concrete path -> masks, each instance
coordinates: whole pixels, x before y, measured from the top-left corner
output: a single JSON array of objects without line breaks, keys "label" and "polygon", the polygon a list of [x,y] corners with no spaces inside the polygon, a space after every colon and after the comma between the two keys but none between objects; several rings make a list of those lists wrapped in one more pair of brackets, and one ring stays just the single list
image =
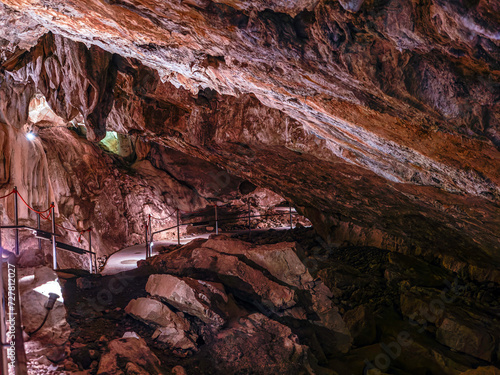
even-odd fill
[{"label": "concrete path", "polygon": [[[144,244],[139,244],[121,250],[111,255],[108,259],[101,273],[103,275],[111,275],[137,268],[137,261],[145,259],[146,245]],[[156,246],[160,246],[177,245],[176,239],[171,241],[154,241],[153,256],[158,255],[158,252],[154,250]],[[203,238],[207,239],[211,233],[206,234],[181,238],[180,241],[182,245],[186,244],[195,239],[199,238]]]},{"label": "concrete path", "polygon": [[[113,275],[124,271],[128,271],[137,268],[137,261],[145,259],[145,244],[139,244],[124,249],[114,253],[108,259],[101,274],[104,275]],[[182,245],[186,244],[195,239],[200,238],[208,239],[208,238],[212,233],[205,233],[207,234],[189,236],[179,239]],[[156,246],[160,246],[177,245],[176,239],[171,241],[154,241],[153,256],[158,255],[158,252],[154,250]],[[247,229],[238,231],[220,232],[222,234],[248,233]],[[289,227],[276,227],[272,230],[289,230]],[[270,229],[253,229],[252,232],[253,233],[266,231]]]}]

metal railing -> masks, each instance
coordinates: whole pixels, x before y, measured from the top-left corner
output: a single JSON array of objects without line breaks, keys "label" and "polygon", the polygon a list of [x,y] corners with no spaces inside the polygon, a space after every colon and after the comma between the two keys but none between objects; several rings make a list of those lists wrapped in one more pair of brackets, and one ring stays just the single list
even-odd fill
[{"label": "metal railing", "polygon": [[[290,205],[284,208],[288,210],[288,212],[277,213],[273,214],[252,214],[250,202],[248,202],[248,212],[244,213],[239,212],[230,214],[225,217],[221,218],[218,211],[218,209],[227,205],[219,205],[215,204],[213,210],[213,219],[201,221],[191,221],[182,223],[180,213],[187,214],[189,218],[198,217],[202,214],[212,210],[212,208],[191,212],[187,212],[177,209],[165,218],[156,218],[151,215],[148,216],[148,220],[145,226],[146,258],[151,257],[154,243],[154,235],[176,229],[177,231],[177,242],[180,246],[180,227],[189,225],[198,226],[204,225],[209,226],[213,225],[215,234],[219,234],[219,224],[222,223],[239,222],[243,220],[247,220],[247,228],[250,234],[252,230],[251,223],[251,219],[264,217],[265,218],[279,216],[289,215],[289,221],[290,229],[293,229],[293,216],[298,214],[296,210]],[[176,215],[176,225],[154,231],[152,229],[152,219],[159,221],[165,221],[175,215]]]},{"label": "metal railing", "polygon": [[[92,252],[92,227],[81,231],[66,228],[56,223],[55,218],[55,206],[52,202],[50,207],[44,211],[37,210],[30,206],[17,190],[16,186],[12,191],[4,196],[0,197],[0,200],[5,199],[12,195],[14,196],[14,225],[4,225],[0,221],[0,336],[0,344],[1,348],[0,359],[0,366],[4,375],[9,373],[8,358],[15,358],[16,365],[15,374],[26,374],[26,357],[24,349],[24,343],[22,331],[21,302],[18,282],[17,263],[17,259],[20,255],[19,230],[26,230],[31,231],[38,240],[38,249],[42,251],[42,240],[48,240],[52,243],[53,265],[54,270],[57,270],[57,249],[61,249],[83,255],[88,253],[90,257],[90,273],[94,273],[94,264],[97,272],[97,262],[96,253]],[[9,280],[12,272],[14,283],[12,292],[10,284],[9,286],[9,299],[6,298],[3,283],[3,274],[4,252],[1,233],[2,229],[15,230],[14,263],[8,267]],[[88,250],[69,245],[62,242],[57,241],[55,237],[61,237],[56,232],[57,227],[80,234],[79,242],[86,231],[89,233],[89,248]],[[29,210],[36,213],[37,217],[37,228],[19,224],[19,198],[27,206]],[[15,339],[7,343],[7,316],[8,314],[10,323],[15,322],[14,330],[9,329],[10,332],[14,331]],[[41,219],[51,221],[51,232],[46,231],[41,229]],[[15,301],[15,312],[9,310],[9,315],[6,309],[7,299],[9,303],[12,297]],[[3,216],[3,210],[0,209],[0,220]],[[12,321],[12,316],[18,317]],[[13,341],[15,345],[15,349],[11,344]]]},{"label": "metal railing", "polygon": [[[68,228],[56,223],[55,216],[55,206],[53,201],[47,210],[40,211],[30,206],[18,191],[16,186],[10,193],[0,198],[1,199],[14,195],[14,225],[0,225],[0,238],[2,229],[15,229],[15,255],[20,256],[19,245],[19,230],[30,230],[38,240],[38,247],[40,251],[42,247],[42,240],[46,240],[50,241],[52,245],[53,265],[54,270],[58,270],[57,261],[57,249],[60,249],[76,253],[81,255],[85,254],[89,254],[90,260],[90,273],[94,273],[94,268],[97,273],[97,264],[96,253],[92,251],[92,227],[82,230],[76,230]],[[79,241],[81,242],[81,237],[88,231],[88,238],[89,250],[73,246],[56,240],[56,237],[61,237],[56,232],[56,228],[60,228],[66,231],[80,233]],[[37,228],[24,225],[19,225],[19,206],[18,198],[22,201],[30,211],[34,212],[37,216]],[[51,222],[52,230],[48,232],[41,229],[41,219]]]}]

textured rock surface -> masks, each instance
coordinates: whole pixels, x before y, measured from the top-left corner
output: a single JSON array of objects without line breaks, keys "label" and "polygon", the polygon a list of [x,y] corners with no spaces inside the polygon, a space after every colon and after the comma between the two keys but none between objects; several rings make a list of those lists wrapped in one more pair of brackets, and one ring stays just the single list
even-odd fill
[{"label": "textured rock surface", "polygon": [[197,335],[189,334],[190,328],[190,324],[187,320],[175,313],[162,303],[156,300],[148,298],[140,298],[130,301],[124,311],[137,319],[151,326],[156,328],[153,338],[167,343],[176,348],[187,349],[191,349],[196,347],[193,341],[196,341]]},{"label": "textured rock surface", "polygon": [[160,368],[161,363],[157,357],[151,351],[143,339],[133,338],[112,340],[108,345],[109,353],[104,354],[100,361],[97,374],[126,374],[130,373],[139,374],[159,375],[164,373]]},{"label": "textured rock surface", "polygon": [[189,278],[180,278],[170,275],[160,275],[156,274],[149,277],[146,287],[146,291],[153,296],[159,298],[169,304],[181,311],[197,317],[206,323],[216,325],[223,325],[225,321],[224,305],[228,300],[223,285]]},{"label": "textured rock surface", "polygon": [[310,369],[307,357],[307,348],[300,345],[296,337],[289,328],[258,313],[240,319],[238,323],[227,329],[220,331],[211,344],[211,350],[216,361],[216,367],[226,373],[250,372],[266,374],[298,374]]},{"label": "textured rock surface", "polygon": [[178,275],[214,274],[227,287],[234,288],[239,291],[246,294],[253,295],[262,300],[262,304],[268,308],[275,311],[288,308],[294,306],[296,302],[294,300],[295,295],[294,291],[289,288],[267,278],[261,270],[252,267],[233,255],[222,254],[212,249],[203,247],[203,243],[199,241],[195,241],[178,250],[158,257],[153,260],[152,265],[153,269],[157,272],[167,272]]},{"label": "textured rock surface", "polygon": [[[205,207],[211,199],[224,201],[248,180],[252,185],[270,188],[288,200],[311,220],[322,239],[318,246],[325,257],[309,256],[312,274],[323,279],[335,296],[320,282],[310,280],[310,275],[287,253],[262,256],[243,247],[236,252],[200,245],[184,247],[152,263],[159,273],[167,264],[178,277],[201,277],[225,283],[226,292],[275,318],[344,332],[339,313],[367,302],[378,307],[377,327],[382,338],[392,343],[408,325],[390,327],[383,319],[402,320],[387,313],[393,309],[408,319],[417,319],[424,327],[394,361],[394,368],[420,372],[455,374],[499,358],[496,286],[500,283],[499,94],[500,81],[499,6],[495,1],[431,0],[425,2],[340,0],[248,1],[238,0],[136,1],[64,0],[0,0],[0,196],[16,185],[31,204],[45,206],[56,200],[58,223],[77,230],[95,224],[95,244],[101,256],[142,239],[145,220],[149,212],[165,218],[179,207],[188,210]],[[422,317],[439,300],[442,283],[458,275],[476,288],[461,301]],[[330,264],[331,245],[363,250],[365,258],[376,260],[360,270],[357,263]],[[334,353],[322,343],[330,342],[315,331],[305,336],[320,361],[327,362]],[[374,362],[382,348],[377,344],[357,349],[352,364],[361,373],[365,357]],[[95,143],[116,130],[116,144],[101,146],[118,154],[103,152]],[[43,254],[23,255],[25,266],[43,262]],[[60,266],[84,265],[80,259],[64,254]],[[13,202],[4,205],[2,221],[13,220]],[[403,253],[409,258],[380,256],[380,248]],[[30,144],[23,135],[32,128],[40,137]],[[34,217],[22,208],[22,223],[33,223]],[[144,370],[128,364],[119,371],[139,373]],[[52,111],[43,106],[42,94]],[[76,245],[77,233],[69,238]]]},{"label": "textured rock surface", "polygon": [[[296,320],[296,326],[306,326],[307,335],[324,335],[324,344],[330,351],[347,352],[351,346],[352,341],[350,333],[332,300],[333,294],[320,280],[314,281],[296,253],[298,245],[294,243],[285,243],[257,246],[221,235],[215,236],[208,240],[195,240],[177,250],[162,254],[143,263],[150,266],[154,272],[161,272],[184,276],[188,275],[203,280],[212,280],[222,283],[226,292],[231,293],[269,315],[285,320]],[[196,316],[207,322],[207,313],[214,314],[205,307],[208,303],[198,303],[204,293],[193,296],[192,287],[185,292],[186,287],[178,284],[187,284],[173,275],[151,275],[146,290],[151,294],[160,297],[180,310]],[[211,292],[213,302],[222,299],[215,293]],[[196,285],[195,280],[182,278],[192,285]]]},{"label": "textured rock surface", "polygon": [[[26,123],[29,100],[39,89],[57,114],[68,122],[78,115],[86,121],[88,139],[97,140],[104,136],[106,128],[141,134],[186,153],[208,160],[239,176],[270,188],[293,200],[330,242],[375,246],[411,252],[432,254],[448,267],[467,271],[477,279],[500,280],[489,271],[491,263],[498,264],[498,141],[499,112],[498,105],[498,8],[494,2],[432,1],[423,5],[393,0],[384,3],[351,1],[335,2],[324,1],[262,2],[224,1],[148,2],[52,1],[49,5],[41,1],[4,0],[2,95],[11,99],[3,103],[1,122],[19,127]],[[30,47],[47,29],[52,30],[29,52],[15,51],[15,46]],[[8,29],[14,23],[19,31],[14,34]]]}]

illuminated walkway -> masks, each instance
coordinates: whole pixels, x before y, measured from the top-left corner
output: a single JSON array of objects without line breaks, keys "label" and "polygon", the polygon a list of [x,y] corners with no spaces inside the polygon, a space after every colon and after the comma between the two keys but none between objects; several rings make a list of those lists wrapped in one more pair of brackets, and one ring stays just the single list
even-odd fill
[{"label": "illuminated walkway", "polygon": [[[103,275],[112,275],[120,272],[127,271],[137,268],[137,261],[145,259],[145,244],[138,244],[140,245],[135,245],[116,252],[109,257],[101,273]],[[158,255],[157,248],[163,246],[174,245],[178,244],[176,240],[164,241],[154,241],[153,256]],[[186,237],[181,237],[180,241],[182,245],[186,244],[195,239],[200,238],[208,239],[212,233],[207,233],[205,234],[197,235]],[[248,233],[248,230],[243,230],[239,231],[235,231],[220,233],[223,234]],[[276,227],[272,230],[289,230],[289,227]],[[269,229],[254,229],[251,233],[256,233],[265,231]]]}]

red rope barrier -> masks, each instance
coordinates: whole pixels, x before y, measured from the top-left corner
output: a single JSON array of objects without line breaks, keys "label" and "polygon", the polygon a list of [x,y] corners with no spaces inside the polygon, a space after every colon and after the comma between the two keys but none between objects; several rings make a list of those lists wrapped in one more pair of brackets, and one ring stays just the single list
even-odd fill
[{"label": "red rope barrier", "polygon": [[14,188],[11,192],[6,195],[0,197],[0,199],[6,198],[15,193],[16,191]]},{"label": "red rope barrier", "polygon": [[174,215],[175,215],[176,211],[173,212],[166,217],[164,218],[159,218],[152,216],[154,215],[149,214],[149,217],[151,217],[151,219],[154,219],[158,221],[163,221],[168,219]]},{"label": "red rope barrier", "polygon": [[25,205],[32,211],[36,213],[41,215],[45,213],[50,211],[53,207],[53,205],[50,205],[50,206],[47,210],[43,211],[38,211],[36,210],[28,204],[19,192],[20,191],[18,191],[14,189],[14,191]]},{"label": "red rope barrier", "polygon": [[[28,204],[19,192],[15,189],[9,194],[16,193],[23,203],[32,211],[40,215],[40,217],[47,221],[51,221],[50,215],[50,211],[56,207],[52,203],[50,206],[47,210],[43,211],[40,211],[36,210]],[[70,232],[79,233],[80,233],[79,242],[81,242],[81,237],[85,232],[89,232],[92,230],[92,226],[84,230],[76,230],[68,228],[56,223],[55,226]],[[46,216],[43,214],[47,213],[47,215]]]}]

